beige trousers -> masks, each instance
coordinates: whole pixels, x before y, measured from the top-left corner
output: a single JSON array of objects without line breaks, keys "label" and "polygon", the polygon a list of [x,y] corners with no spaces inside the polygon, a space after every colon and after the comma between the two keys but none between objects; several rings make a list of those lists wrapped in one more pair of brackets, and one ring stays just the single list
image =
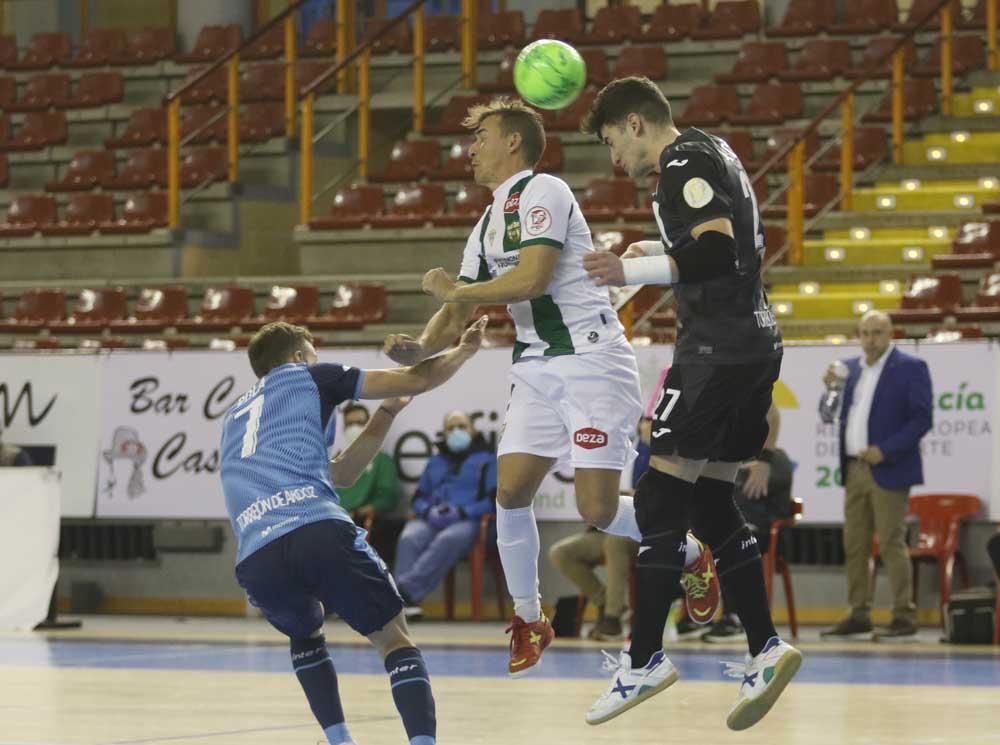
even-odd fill
[{"label": "beige trousers", "polygon": [[[625,609],[631,566],[636,556],[639,544],[630,539],[589,530],[565,538],[552,545],[549,551],[549,557],[558,570],[577,586],[591,604],[604,607],[605,616],[621,617]],[[603,586],[593,570],[602,560],[605,564],[607,579],[607,587]]]},{"label": "beige trousers", "polygon": [[852,617],[860,621],[870,621],[873,592],[869,569],[873,536],[878,535],[881,559],[888,575],[893,598],[893,619],[916,621],[916,610],[912,600],[912,570],[906,538],[906,519],[909,490],[888,490],[881,487],[874,481],[869,464],[856,460],[849,460],[846,477],[844,541],[848,587],[848,598]]}]

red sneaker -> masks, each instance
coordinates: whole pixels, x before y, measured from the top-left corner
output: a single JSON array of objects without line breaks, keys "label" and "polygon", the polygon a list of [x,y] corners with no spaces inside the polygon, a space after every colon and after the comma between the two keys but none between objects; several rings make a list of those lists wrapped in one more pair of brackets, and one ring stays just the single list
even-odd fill
[{"label": "red sneaker", "polygon": [[510,659],[508,671],[509,677],[521,677],[528,674],[534,670],[538,664],[543,651],[551,643],[555,636],[554,631],[548,619],[543,613],[538,621],[530,623],[515,615],[505,632],[512,633],[510,644]]},{"label": "red sneaker", "polygon": [[685,591],[688,611],[691,620],[700,625],[708,624],[717,613],[720,603],[721,595],[719,582],[715,569],[714,560],[708,547],[696,539],[701,549],[700,557],[691,565],[684,568],[680,582]]}]

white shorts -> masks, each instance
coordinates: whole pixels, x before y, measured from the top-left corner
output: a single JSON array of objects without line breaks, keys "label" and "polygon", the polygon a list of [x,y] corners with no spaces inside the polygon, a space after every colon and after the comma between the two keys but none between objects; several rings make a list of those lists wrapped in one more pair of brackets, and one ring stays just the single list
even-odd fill
[{"label": "white shorts", "polygon": [[585,354],[523,359],[510,367],[509,378],[511,390],[503,429],[498,447],[498,456],[513,453],[524,453],[563,460],[567,458],[574,468],[623,469],[632,450],[632,443],[642,411],[639,377],[634,353],[628,342],[622,338],[621,343]]}]

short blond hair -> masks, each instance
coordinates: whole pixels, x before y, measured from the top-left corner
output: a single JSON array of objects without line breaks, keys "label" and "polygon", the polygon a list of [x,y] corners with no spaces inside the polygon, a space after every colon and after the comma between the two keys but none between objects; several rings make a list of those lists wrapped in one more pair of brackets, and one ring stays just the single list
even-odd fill
[{"label": "short blond hair", "polygon": [[462,124],[467,129],[476,130],[487,117],[500,116],[500,130],[505,137],[517,132],[521,137],[523,154],[526,162],[533,167],[538,163],[545,149],[545,133],[542,119],[539,113],[519,99],[504,97],[498,97],[487,103],[472,106]]}]

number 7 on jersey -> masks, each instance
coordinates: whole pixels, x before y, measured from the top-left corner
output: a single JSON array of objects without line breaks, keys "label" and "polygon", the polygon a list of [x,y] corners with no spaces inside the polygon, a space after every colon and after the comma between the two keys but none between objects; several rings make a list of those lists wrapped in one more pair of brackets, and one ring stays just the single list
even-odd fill
[{"label": "number 7 on jersey", "polygon": [[265,396],[261,395],[252,400],[248,405],[236,411],[233,416],[234,421],[244,415],[249,414],[244,435],[242,442],[241,458],[246,458],[251,456],[255,453],[257,446],[257,433],[259,428]]}]

